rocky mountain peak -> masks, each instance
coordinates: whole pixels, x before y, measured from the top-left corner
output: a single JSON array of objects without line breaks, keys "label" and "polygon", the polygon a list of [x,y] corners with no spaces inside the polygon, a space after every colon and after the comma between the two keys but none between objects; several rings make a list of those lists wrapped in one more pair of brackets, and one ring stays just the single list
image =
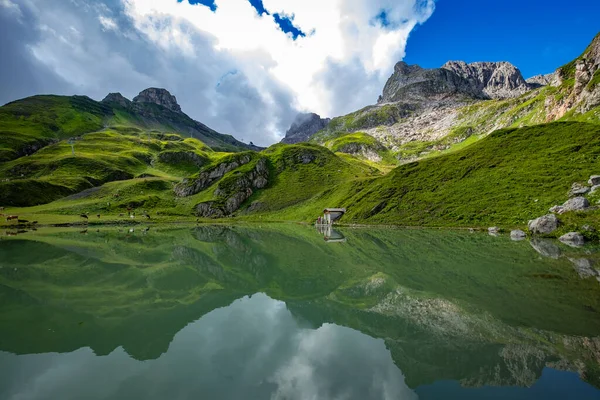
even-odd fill
[{"label": "rocky mountain peak", "polygon": [[119,105],[123,107],[127,107],[131,102],[130,100],[124,97],[121,93],[117,92],[115,93],[110,93],[101,101],[104,103],[114,103]]},{"label": "rocky mountain peak", "polygon": [[313,134],[323,129],[329,124],[330,120],[329,118],[321,118],[318,114],[312,113],[299,113],[291,125],[281,143],[291,144],[308,141]]},{"label": "rocky mountain peak", "polygon": [[181,108],[177,102],[176,97],[169,92],[168,90],[160,88],[148,88],[139,93],[140,94],[133,99],[133,103],[151,103],[160,105],[166,108],[176,112],[181,112]]},{"label": "rocky mountain peak", "polygon": [[506,98],[517,97],[533,88],[525,81],[519,69],[508,62],[476,62],[467,64],[465,61],[449,61],[441,67],[443,68],[452,71],[467,80],[477,89],[481,91],[491,98]]},{"label": "rocky mountain peak", "polygon": [[463,98],[473,98],[482,99],[488,97],[466,79],[449,69],[439,68],[429,69],[425,69],[417,65],[409,65],[404,62],[399,62],[395,65],[393,73],[384,86],[383,93],[378,99],[378,103],[400,102],[419,103],[419,104],[460,99]]}]

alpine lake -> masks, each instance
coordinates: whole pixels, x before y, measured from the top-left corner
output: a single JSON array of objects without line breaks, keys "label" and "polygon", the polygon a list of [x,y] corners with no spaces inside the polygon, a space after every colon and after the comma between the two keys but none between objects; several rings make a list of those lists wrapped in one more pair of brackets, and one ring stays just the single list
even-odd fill
[{"label": "alpine lake", "polygon": [[227,225],[73,228],[44,228],[0,237],[0,399],[376,399],[600,399],[600,246],[590,245],[576,249],[548,239],[513,241],[506,235],[495,236],[458,230],[367,228],[321,228],[295,224]]}]

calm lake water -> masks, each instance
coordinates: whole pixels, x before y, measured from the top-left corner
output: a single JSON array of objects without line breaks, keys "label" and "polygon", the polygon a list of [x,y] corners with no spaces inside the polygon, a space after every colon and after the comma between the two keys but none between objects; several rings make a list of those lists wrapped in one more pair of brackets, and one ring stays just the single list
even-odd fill
[{"label": "calm lake water", "polygon": [[254,226],[204,226],[181,228],[110,227],[97,230],[45,229],[0,239],[0,399],[456,399],[600,399],[600,284],[599,280],[600,256],[596,247],[571,248],[554,241],[511,241],[508,237],[456,231],[381,229],[343,229],[330,231],[289,224]]}]

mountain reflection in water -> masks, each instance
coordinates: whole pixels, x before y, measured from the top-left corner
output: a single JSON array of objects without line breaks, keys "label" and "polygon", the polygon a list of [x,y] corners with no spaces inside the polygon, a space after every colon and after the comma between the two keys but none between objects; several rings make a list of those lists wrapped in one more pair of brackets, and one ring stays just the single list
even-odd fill
[{"label": "mountain reflection in water", "polygon": [[[78,231],[46,229],[0,240],[0,399],[80,398],[93,399],[118,398],[314,398],[482,398],[498,396],[521,398],[598,398],[600,354],[600,286],[594,274],[597,257],[595,248],[573,249],[557,243],[543,245],[466,232],[421,230],[365,229],[325,230],[289,225],[270,225],[263,227],[202,226],[183,229],[156,228],[131,232],[110,228],[82,235]],[[322,238],[347,239],[333,246]]]}]

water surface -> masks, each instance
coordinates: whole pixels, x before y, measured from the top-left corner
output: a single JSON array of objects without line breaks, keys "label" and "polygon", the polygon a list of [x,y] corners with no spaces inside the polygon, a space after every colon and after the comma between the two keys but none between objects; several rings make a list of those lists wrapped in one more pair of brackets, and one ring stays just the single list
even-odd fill
[{"label": "water surface", "polygon": [[254,399],[472,399],[486,398],[547,399],[557,398],[600,399],[600,285],[596,268],[598,256],[593,246],[575,250],[552,241],[514,242],[507,238],[453,231],[373,229],[320,230],[291,224],[246,227],[202,226],[190,228],[105,228],[98,230],[48,229],[2,238],[0,246],[0,399],[161,399],[165,398]]}]

